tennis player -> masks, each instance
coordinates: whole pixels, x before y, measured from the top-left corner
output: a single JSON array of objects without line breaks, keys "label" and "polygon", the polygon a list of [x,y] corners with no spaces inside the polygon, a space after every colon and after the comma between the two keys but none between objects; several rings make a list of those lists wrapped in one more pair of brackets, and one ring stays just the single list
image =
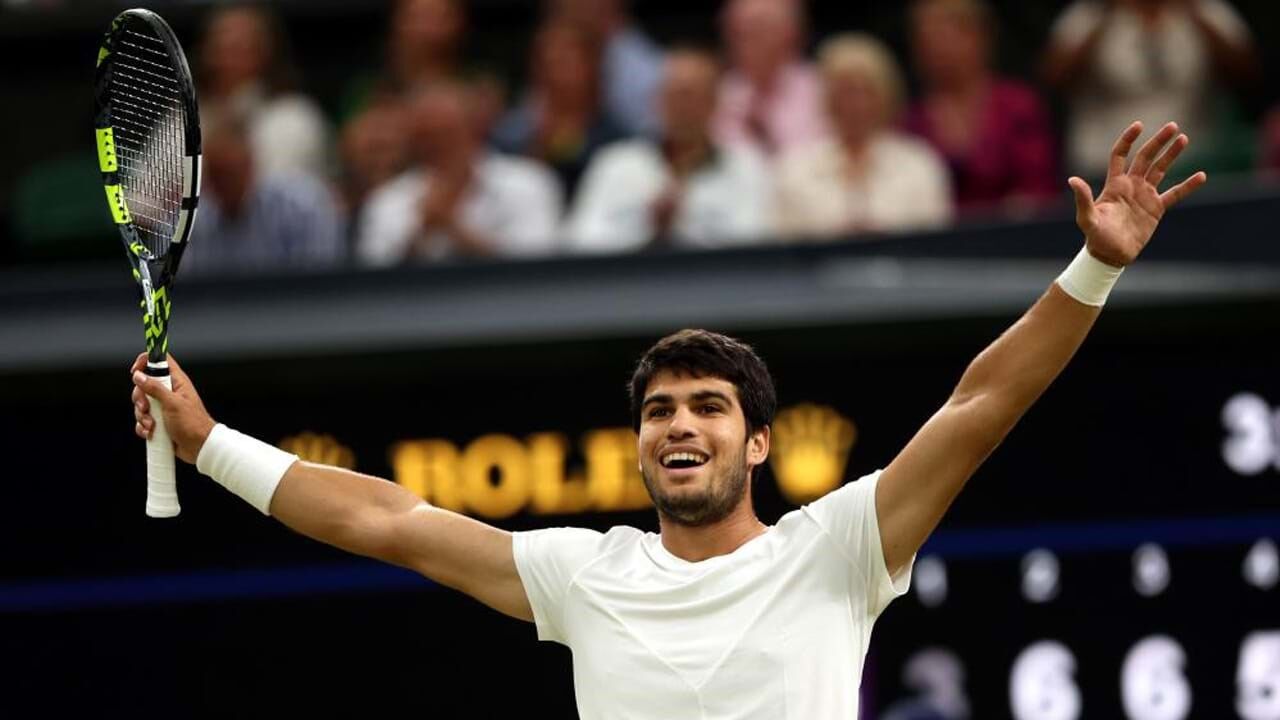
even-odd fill
[{"label": "tennis player", "polygon": [[949,399],[889,465],[765,526],[752,511],[752,476],[768,455],[776,392],[766,367],[750,348],[730,338],[704,331],[683,331],[660,340],[640,359],[631,384],[632,416],[639,434],[640,470],[659,514],[658,535],[620,526],[605,533],[565,527],[513,534],[429,505],[399,485],[344,470],[312,464],[215,422],[205,410],[189,377],[174,362],[172,392],[140,373],[145,355],[133,364],[136,433],[146,437],[154,427],[145,395],[159,397],[178,457],[299,533],[343,549],[413,569],[511,616],[536,623],[538,638],[564,643],[572,648],[578,711],[584,720],[612,718],[857,718],[858,685],[873,623],[891,600],[907,590],[913,558],[971,475],[1067,363],[1092,327],[1114,282],[1146,245],[1166,210],[1207,182],[1202,172],[1160,194],[1157,187],[1189,140],[1169,123],[1127,159],[1143,128],[1135,122],[1114,144],[1104,189],[1096,201],[1083,179],[1070,179],[1085,247],[1026,314],[972,362]]}]

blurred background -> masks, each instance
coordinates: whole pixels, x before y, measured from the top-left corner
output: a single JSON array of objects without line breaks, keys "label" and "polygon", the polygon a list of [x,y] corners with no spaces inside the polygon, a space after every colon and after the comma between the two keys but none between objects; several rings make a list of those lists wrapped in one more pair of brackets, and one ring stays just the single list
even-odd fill
[{"label": "blurred background", "polygon": [[[657,527],[638,476],[623,387],[633,361],[658,335],[691,325],[731,332],[754,344],[776,373],[781,403],[772,460],[754,499],[766,522],[886,462],[945,398],[969,360],[1038,296],[1080,247],[1065,179],[1076,173],[1099,187],[1109,145],[1130,120],[1177,121],[1193,140],[1171,180],[1207,169],[1211,185],[1169,215],[1143,259],[1127,272],[1083,352],[972,482],[918,560],[912,591],[879,621],[863,681],[865,719],[1280,718],[1280,250],[1274,225],[1280,214],[1280,7],[1266,0],[918,0],[912,2],[529,0],[302,0],[276,3],[153,2],[181,38],[198,83],[206,159],[201,208],[175,291],[171,344],[217,418],[307,457],[387,477],[440,504],[513,530],[559,525]],[[0,151],[0,447],[8,460],[0,576],[0,716],[312,716],[575,717],[568,652],[428,581],[310,544],[182,469],[183,515],[173,522],[144,519],[143,446],[132,436],[126,367],[143,345],[119,243],[102,199],[93,145],[91,87],[98,39],[122,3],[60,0],[0,0]]]}]

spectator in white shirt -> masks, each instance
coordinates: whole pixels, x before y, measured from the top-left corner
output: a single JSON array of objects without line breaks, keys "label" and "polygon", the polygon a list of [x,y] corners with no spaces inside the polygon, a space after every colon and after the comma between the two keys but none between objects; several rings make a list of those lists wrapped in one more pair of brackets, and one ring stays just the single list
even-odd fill
[{"label": "spectator in white shirt", "polygon": [[598,252],[637,250],[650,246],[714,247],[756,242],[773,235],[772,188],[766,162],[749,148],[718,146],[711,138],[710,122],[715,111],[719,68],[714,56],[699,50],[679,50],[668,54],[658,96],[663,132],[661,141],[635,140],[613,145],[599,153],[584,178],[575,207],[567,223],[566,233],[575,249]]},{"label": "spectator in white shirt", "polygon": [[553,252],[562,202],[556,179],[546,168],[530,160],[493,154],[485,151],[469,105],[469,90],[453,82],[441,82],[421,89],[410,102],[410,134],[420,164],[373,191],[360,214],[356,251],[358,261],[369,266],[388,266],[412,260],[433,260],[461,256],[498,256],[533,257]]},{"label": "spectator in white shirt", "polygon": [[256,168],[266,174],[301,172],[323,177],[331,173],[331,127],[316,103],[296,90],[296,74],[287,47],[287,38],[277,19],[267,9],[258,6],[236,5],[212,11],[199,46],[199,80],[202,115],[233,114],[246,119]]},{"label": "spectator in white shirt", "polygon": [[779,190],[779,221],[785,234],[807,238],[841,237],[861,232],[897,231],[941,225],[952,217],[953,207],[948,168],[928,144],[894,130],[902,102],[902,76],[890,51],[878,40],[862,33],[837,36],[823,44],[819,54],[834,137],[799,148],[781,158],[777,167]]},{"label": "spectator in white shirt", "polygon": [[[1105,160],[1115,128],[1139,119],[1153,132],[1168,121],[1176,121],[1184,133],[1197,139],[1198,152],[1229,152],[1216,146],[1214,113],[1222,104],[1213,100],[1220,83],[1245,85],[1258,76],[1257,57],[1248,27],[1238,13],[1225,0],[1075,0],[1064,11],[1053,26],[1044,69],[1046,82],[1066,92],[1070,110],[1066,145],[1068,164],[1072,172],[1099,177],[1106,172]],[[1187,167],[1201,167],[1204,163],[1189,159]]]}]

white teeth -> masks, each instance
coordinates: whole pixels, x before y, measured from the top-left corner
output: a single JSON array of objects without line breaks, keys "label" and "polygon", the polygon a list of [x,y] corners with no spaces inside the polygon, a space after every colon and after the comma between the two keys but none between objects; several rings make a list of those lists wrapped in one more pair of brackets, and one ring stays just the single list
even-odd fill
[{"label": "white teeth", "polygon": [[661,460],[662,464],[669,467],[673,462],[680,461],[685,461],[697,463],[704,463],[708,460],[707,456],[698,453],[690,452],[677,452],[664,456]]}]

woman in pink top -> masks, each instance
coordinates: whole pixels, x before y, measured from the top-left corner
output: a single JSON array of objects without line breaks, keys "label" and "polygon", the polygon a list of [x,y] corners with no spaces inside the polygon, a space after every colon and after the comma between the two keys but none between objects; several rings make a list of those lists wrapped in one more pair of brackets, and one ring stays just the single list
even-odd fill
[{"label": "woman in pink top", "polygon": [[922,87],[922,98],[908,110],[905,128],[928,141],[943,157],[951,171],[957,209],[961,212],[1003,210],[1022,211],[1035,208],[1055,199],[1059,194],[1056,145],[1049,117],[1040,99],[1028,86],[995,76],[991,68],[992,22],[990,10],[981,0],[921,0],[913,7],[911,36],[914,61]]}]

